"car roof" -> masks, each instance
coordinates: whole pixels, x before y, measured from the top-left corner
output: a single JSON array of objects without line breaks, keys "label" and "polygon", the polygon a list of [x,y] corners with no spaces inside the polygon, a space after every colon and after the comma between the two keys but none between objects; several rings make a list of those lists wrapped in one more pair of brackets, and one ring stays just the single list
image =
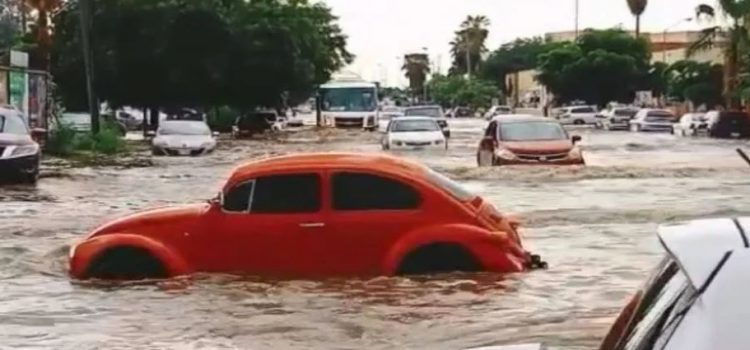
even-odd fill
[{"label": "car roof", "polygon": [[425,167],[418,163],[385,154],[367,153],[328,152],[330,153],[301,153],[274,157],[251,161],[237,167],[233,172],[227,184],[229,186],[245,180],[257,174],[280,171],[279,172],[298,169],[313,168],[350,168],[373,169],[406,176],[412,176],[424,173]]},{"label": "car roof", "polygon": [[698,220],[676,225],[664,225],[659,228],[658,236],[667,253],[677,262],[680,268],[685,274],[694,288],[698,289],[708,281],[725,254],[730,251],[747,247],[749,238],[746,232],[750,232],[750,217],[734,219],[716,219]]},{"label": "car roof", "polygon": [[500,123],[511,123],[532,122],[556,122],[556,120],[548,118],[530,115],[520,114],[511,114],[505,115],[496,116],[491,120]]},{"label": "car roof", "polygon": [[401,116],[391,119],[394,121],[400,121],[419,120],[428,120],[432,121],[436,123],[436,118],[429,116],[424,116],[413,115],[409,116]]},{"label": "car roof", "polygon": [[438,105],[421,105],[419,106],[410,106],[405,108],[406,110],[417,109],[437,108],[442,108],[442,106]]}]

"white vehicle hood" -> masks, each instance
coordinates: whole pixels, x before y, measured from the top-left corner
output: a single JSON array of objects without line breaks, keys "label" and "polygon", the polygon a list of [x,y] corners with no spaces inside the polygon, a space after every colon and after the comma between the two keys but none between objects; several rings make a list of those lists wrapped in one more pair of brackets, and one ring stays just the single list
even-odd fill
[{"label": "white vehicle hood", "polygon": [[431,141],[444,140],[444,135],[439,131],[435,131],[433,132],[403,132],[389,133],[389,138],[391,141],[412,142],[424,142]]},{"label": "white vehicle hood", "polygon": [[720,219],[698,220],[686,224],[674,225],[667,225],[660,227],[658,235],[665,249],[679,265],[681,269],[687,276],[693,287],[697,289],[702,287],[709,278],[725,254],[729,251],[747,247],[748,240],[746,227],[750,229],[750,218],[741,218],[739,219]]},{"label": "white vehicle hood", "polygon": [[159,135],[153,139],[153,145],[157,146],[173,148],[192,148],[190,149],[200,148],[209,143],[213,144],[216,141],[209,135]]}]

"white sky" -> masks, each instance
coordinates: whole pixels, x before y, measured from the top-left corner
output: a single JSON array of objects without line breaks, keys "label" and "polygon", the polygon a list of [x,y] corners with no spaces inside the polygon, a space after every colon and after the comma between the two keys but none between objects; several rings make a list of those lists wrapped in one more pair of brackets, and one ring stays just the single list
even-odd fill
[{"label": "white sky", "polygon": [[[328,4],[339,18],[339,23],[349,38],[348,47],[358,58],[348,70],[358,73],[368,80],[384,82],[388,85],[407,85],[401,69],[403,54],[411,52],[424,52],[423,48],[427,49],[433,63],[440,63],[442,72],[446,72],[451,62],[448,43],[453,39],[453,33],[467,15],[484,15],[492,21],[487,48],[494,51],[501,44],[519,37],[537,36],[549,32],[574,30],[575,0],[343,0],[319,0]],[[580,28],[601,28],[621,26],[625,29],[634,29],[635,21],[629,11],[625,0],[580,0]],[[651,0],[642,19],[642,30],[662,32],[682,19],[695,16],[694,11],[698,4],[705,3],[714,4],[715,0]],[[672,31],[702,28],[710,24],[692,22],[679,23]]]}]

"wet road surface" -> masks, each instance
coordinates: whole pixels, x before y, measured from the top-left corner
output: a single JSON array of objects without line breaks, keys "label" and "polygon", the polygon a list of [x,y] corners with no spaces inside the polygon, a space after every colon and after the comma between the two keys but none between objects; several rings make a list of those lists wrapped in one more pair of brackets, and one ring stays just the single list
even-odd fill
[{"label": "wet road surface", "polygon": [[747,146],[745,142],[673,137],[667,134],[638,134],[577,129],[570,132],[581,135],[588,167],[476,168],[475,150],[485,122],[478,120],[452,120],[453,137],[447,154],[403,154],[422,161],[464,183],[507,212],[518,213],[525,222],[526,246],[550,263],[550,270],[509,276],[487,274],[443,276],[417,279],[379,278],[368,280],[274,281],[234,276],[198,276],[193,282],[167,281],[158,284],[102,287],[70,282],[65,267],[69,244],[100,223],[126,213],[155,206],[205,200],[215,194],[233,166],[246,159],[293,152],[334,150],[380,152],[379,134],[350,131],[304,131],[264,141],[224,141],[213,155],[202,158],[156,158],[153,168],[87,168],[54,170],[55,175],[43,178],[37,187],[3,186],[0,195],[0,348],[71,349],[446,349],[543,341],[555,349],[594,349],[627,298],[639,286],[661,254],[655,235],[657,224],[689,219],[750,214],[750,170],[734,152],[734,148]]}]

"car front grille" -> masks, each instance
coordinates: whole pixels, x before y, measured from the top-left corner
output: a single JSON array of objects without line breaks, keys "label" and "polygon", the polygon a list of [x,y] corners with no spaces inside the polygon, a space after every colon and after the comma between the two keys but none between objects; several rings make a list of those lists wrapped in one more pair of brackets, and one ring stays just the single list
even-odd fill
[{"label": "car front grille", "polygon": [[425,142],[406,142],[404,143],[408,146],[427,146],[431,144],[431,142],[427,141]]},{"label": "car front grille", "polygon": [[538,161],[542,162],[547,161],[555,161],[564,159],[568,156],[565,152],[560,154],[517,154],[517,157],[522,160],[531,161]]},{"label": "car front grille", "polygon": [[363,126],[364,118],[339,117],[335,117],[335,126],[338,127],[353,127],[362,128]]}]

